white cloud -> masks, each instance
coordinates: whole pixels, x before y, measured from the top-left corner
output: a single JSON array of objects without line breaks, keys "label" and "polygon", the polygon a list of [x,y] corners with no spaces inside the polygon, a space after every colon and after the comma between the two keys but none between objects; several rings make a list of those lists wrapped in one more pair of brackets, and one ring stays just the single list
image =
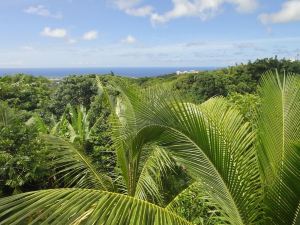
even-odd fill
[{"label": "white cloud", "polygon": [[271,13],[269,14],[265,13],[260,15],[259,17],[260,21],[264,24],[277,23],[286,23],[296,21],[300,21],[300,0],[290,0],[283,3],[281,10],[275,13]]},{"label": "white cloud", "polygon": [[118,9],[125,12],[126,14],[134,16],[142,17],[149,16],[153,13],[154,9],[152,6],[148,5],[143,6],[139,6],[141,2],[141,0],[114,0],[114,4],[116,5]]},{"label": "white cloud", "polygon": [[126,9],[134,7],[142,2],[140,1],[142,0],[113,0],[114,4],[120,9]]},{"label": "white cloud", "polygon": [[83,35],[82,39],[83,37],[83,40],[88,40],[88,41],[97,39],[98,37],[98,32],[96,30],[92,30],[87,32]]},{"label": "white cloud", "polygon": [[221,10],[222,5],[226,3],[235,5],[238,12],[243,13],[251,12],[257,8],[258,4],[257,0],[196,0],[192,1],[188,0],[172,0],[173,4],[173,9],[162,14],[153,13],[151,16],[151,21],[154,23],[164,23],[169,21],[173,19],[184,17],[198,17],[202,19],[202,20],[206,20],[212,17]]},{"label": "white cloud", "polygon": [[175,19],[183,17],[198,17],[202,19],[202,20],[206,20],[214,16],[219,12],[222,11],[222,6],[225,4],[231,4],[235,6],[236,10],[240,13],[246,13],[254,11],[258,6],[258,0],[172,0],[173,5],[172,9],[168,11],[163,13],[159,13],[155,12],[154,7],[150,5],[142,5],[141,7],[142,0],[113,0],[114,4],[116,5],[118,9],[123,11],[129,15],[136,16],[149,16],[153,24],[160,23],[164,23],[169,21]]},{"label": "white cloud", "polygon": [[137,39],[136,41],[136,38],[131,35],[129,35],[120,42],[127,44],[132,44],[136,43]]},{"label": "white cloud", "polygon": [[148,6],[141,7],[137,8],[129,8],[124,11],[129,15],[140,17],[143,17],[151,15],[153,11],[153,7],[148,5]]},{"label": "white cloud", "polygon": [[57,28],[53,29],[49,27],[45,27],[41,33],[42,36],[44,36],[56,38],[65,38],[67,36],[67,32],[66,29],[61,28]]},{"label": "white cloud", "polygon": [[46,17],[56,18],[57,19],[61,19],[63,17],[61,13],[58,12],[56,13],[49,12],[51,11],[43,5],[38,5],[36,6],[30,6],[24,10],[25,13],[35,15]]},{"label": "white cloud", "polygon": [[231,3],[235,5],[236,5],[236,10],[241,13],[246,13],[253,12],[256,8],[257,10],[257,8],[259,4],[257,0],[229,0],[227,1],[225,0],[225,2]]}]

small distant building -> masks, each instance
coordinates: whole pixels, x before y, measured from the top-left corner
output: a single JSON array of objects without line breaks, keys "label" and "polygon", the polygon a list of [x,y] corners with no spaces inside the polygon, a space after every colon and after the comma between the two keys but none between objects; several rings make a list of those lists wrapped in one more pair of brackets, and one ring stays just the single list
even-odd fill
[{"label": "small distant building", "polygon": [[190,70],[188,71],[176,71],[177,76],[178,75],[185,74],[195,74],[200,72],[196,70]]}]

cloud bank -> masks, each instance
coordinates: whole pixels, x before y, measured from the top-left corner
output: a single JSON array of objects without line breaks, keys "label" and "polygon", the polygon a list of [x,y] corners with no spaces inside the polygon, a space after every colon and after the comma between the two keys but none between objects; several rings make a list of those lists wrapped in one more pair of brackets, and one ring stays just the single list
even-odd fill
[{"label": "cloud bank", "polygon": [[260,21],[264,24],[279,23],[286,23],[291,22],[300,21],[300,0],[290,0],[283,3],[281,8],[280,11],[273,13],[265,13],[260,15],[259,17]]},{"label": "cloud bank", "polygon": [[221,11],[223,4],[229,4],[234,6],[237,12],[242,13],[246,13],[253,12],[258,6],[257,0],[172,0],[172,8],[168,11],[161,13],[156,12],[153,6],[149,5],[141,5],[143,0],[114,0],[114,4],[116,5],[119,10],[123,11],[127,14],[134,16],[148,16],[153,24],[161,23],[165,23],[170,21],[176,19],[184,17],[197,17],[202,20],[206,20],[214,16]]}]

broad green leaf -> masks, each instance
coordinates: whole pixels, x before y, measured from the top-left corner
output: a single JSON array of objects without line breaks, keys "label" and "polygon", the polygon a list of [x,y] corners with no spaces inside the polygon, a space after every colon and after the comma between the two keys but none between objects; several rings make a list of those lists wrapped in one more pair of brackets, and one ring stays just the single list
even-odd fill
[{"label": "broad green leaf", "polygon": [[6,224],[15,225],[22,223],[27,224],[51,225],[70,224],[81,224],[90,225],[94,224],[117,225],[182,225],[192,225],[188,221],[165,209],[141,200],[124,195],[110,192],[86,189],[53,189],[26,193],[0,199],[0,225]]},{"label": "broad green leaf", "polygon": [[66,141],[61,138],[48,135],[44,135],[43,138],[47,145],[50,150],[51,161],[51,165],[56,169],[56,174],[60,179],[64,181],[65,185],[70,187],[74,186],[82,188],[92,188],[104,190],[113,190],[113,183],[111,178],[104,174],[98,171],[94,166],[89,158],[79,149],[75,145],[70,143]]},{"label": "broad green leaf", "polygon": [[264,199],[266,206],[266,216],[270,219],[269,224],[296,224],[296,218],[299,213],[300,191],[300,148],[297,146],[300,142],[300,81],[299,77],[292,75],[282,76],[270,73],[264,76],[262,82],[260,90],[260,94],[262,102],[258,118],[258,153],[264,190]]}]

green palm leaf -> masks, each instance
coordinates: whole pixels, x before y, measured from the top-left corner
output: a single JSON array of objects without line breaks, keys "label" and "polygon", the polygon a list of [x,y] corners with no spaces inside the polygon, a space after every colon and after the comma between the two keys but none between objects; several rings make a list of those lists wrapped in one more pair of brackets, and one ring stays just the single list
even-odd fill
[{"label": "green palm leaf", "polygon": [[41,117],[37,114],[34,114],[27,122],[26,120],[26,125],[31,126],[31,125],[35,125],[38,131],[41,133],[47,134],[48,132],[48,127]]},{"label": "green palm leaf", "polygon": [[9,108],[9,107],[6,103],[2,102],[0,102],[0,126],[6,126],[14,122],[15,121],[16,121],[15,113],[13,109]]},{"label": "green palm leaf", "polygon": [[[121,171],[123,180],[126,187],[126,192],[130,195],[140,199],[162,204],[161,185],[161,176],[174,167],[174,162],[164,149],[158,147],[152,142],[153,138],[157,136],[156,130],[153,134],[149,129],[146,133],[138,131],[138,123],[133,106],[132,106],[128,96],[124,95],[117,97],[117,102],[115,107],[116,113],[114,113],[114,130],[113,128],[114,143],[117,154],[117,161]],[[137,91],[134,87],[130,87],[132,92],[137,93]]]},{"label": "green palm leaf", "polygon": [[52,159],[51,164],[56,169],[56,173],[64,183],[65,186],[74,186],[82,188],[92,188],[104,190],[109,190],[113,189],[112,179],[106,175],[99,172],[93,165],[90,159],[80,150],[74,145],[66,141],[61,138],[48,135],[44,135],[43,137],[50,151],[50,155]]},{"label": "green palm leaf", "polygon": [[175,166],[174,160],[172,160],[168,154],[164,149],[157,147],[152,147],[154,148],[151,152],[149,156],[146,157],[146,160],[142,160],[141,167],[138,179],[135,190],[135,194],[134,197],[141,199],[146,200],[157,203],[162,203],[163,196],[161,195],[161,191],[162,187],[161,182],[162,175],[167,175],[167,172],[172,170]]},{"label": "green palm leaf", "polygon": [[70,116],[70,122],[68,122],[68,129],[70,133],[70,141],[73,143],[77,141],[81,144],[82,144],[87,140],[89,139],[90,131],[89,115],[86,111],[86,110],[82,105],[75,107],[68,105],[68,113]]},{"label": "green palm leaf", "polygon": [[262,99],[262,103],[258,120],[259,140],[259,149],[258,153],[264,186],[265,195],[265,203],[267,207],[267,217],[272,218],[271,224],[297,224],[297,217],[299,213],[300,193],[300,151],[297,145],[300,141],[300,81],[299,77],[290,75],[281,77],[281,76],[270,73],[264,76],[262,81],[260,93]]},{"label": "green palm leaf", "polygon": [[37,224],[41,225],[46,224],[56,225],[65,224],[83,224],[128,225],[190,225],[188,221],[165,209],[141,200],[120,194],[102,191],[86,189],[54,189],[21,194],[1,199],[0,204],[0,225],[9,224],[11,225],[23,223],[30,224]]},{"label": "green palm leaf", "polygon": [[135,111],[138,123],[141,127],[141,132],[148,133],[152,133],[153,139],[160,138],[160,144],[169,150],[175,159],[183,165],[194,179],[202,182],[204,188],[221,208],[228,221],[233,224],[251,224],[258,220],[260,212],[259,208],[260,198],[260,183],[256,155],[254,147],[255,134],[252,132],[249,124],[244,122],[243,118],[235,109],[228,107],[224,99],[214,99],[199,107],[192,104],[183,103],[178,96],[172,98],[160,95],[165,92],[150,91],[146,97],[140,97],[144,95],[137,95],[130,89],[126,89],[123,85],[122,90],[128,96]]},{"label": "green palm leaf", "polygon": [[58,122],[54,123],[54,126],[51,128],[50,133],[52,135],[62,135],[62,129],[66,129],[67,128],[69,123],[68,122],[66,118],[66,109],[60,118]]}]

